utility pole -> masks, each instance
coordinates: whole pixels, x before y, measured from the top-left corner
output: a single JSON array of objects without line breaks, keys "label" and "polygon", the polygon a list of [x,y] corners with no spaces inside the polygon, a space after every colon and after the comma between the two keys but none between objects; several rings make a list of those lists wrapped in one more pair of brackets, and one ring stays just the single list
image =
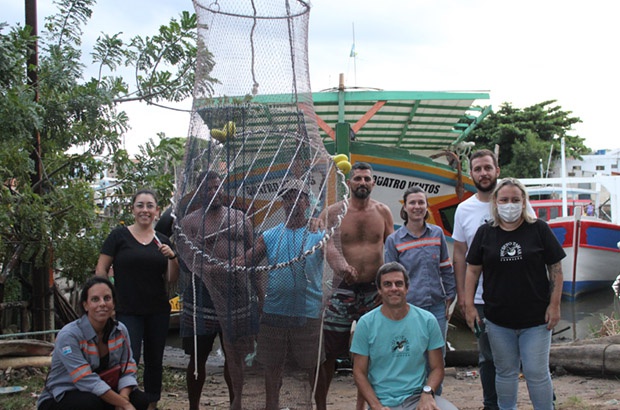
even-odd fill
[{"label": "utility pole", "polygon": [[[33,321],[33,330],[38,331],[45,331],[53,329],[52,300],[50,283],[49,262],[47,261],[49,253],[46,250],[44,260],[44,265],[40,267],[36,267],[36,262],[34,256],[28,265],[30,265],[32,282],[33,286],[31,304],[31,309]],[[42,195],[42,174],[41,147],[41,138],[38,130],[33,130],[33,150],[30,156],[34,164],[34,169],[31,178],[31,185],[36,195]],[[35,102],[39,101],[38,84],[38,39],[32,45],[33,51],[28,60],[28,68],[27,72],[28,84],[32,87],[35,92]],[[25,25],[31,27],[31,33],[34,37],[38,35],[37,12],[37,4],[36,0],[25,0]],[[47,247],[47,242],[41,245]]]}]

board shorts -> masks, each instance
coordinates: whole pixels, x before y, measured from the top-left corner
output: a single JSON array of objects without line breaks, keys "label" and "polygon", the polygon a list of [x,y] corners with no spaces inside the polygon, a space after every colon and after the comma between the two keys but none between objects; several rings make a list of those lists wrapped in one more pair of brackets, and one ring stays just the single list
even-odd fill
[{"label": "board shorts", "polygon": [[343,281],[340,285],[333,293],[325,310],[323,330],[327,357],[334,358],[348,355],[349,349],[351,325],[353,321],[357,321],[363,315],[376,307],[376,300],[378,293],[375,282],[359,283],[348,285]]}]

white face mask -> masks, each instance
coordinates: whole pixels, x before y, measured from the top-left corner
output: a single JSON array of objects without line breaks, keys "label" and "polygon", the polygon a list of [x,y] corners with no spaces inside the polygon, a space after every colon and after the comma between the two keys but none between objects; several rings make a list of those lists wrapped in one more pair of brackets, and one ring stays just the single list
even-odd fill
[{"label": "white face mask", "polygon": [[508,203],[506,204],[498,204],[497,206],[498,214],[502,220],[508,223],[512,223],[517,221],[521,217],[522,211],[522,203]]}]

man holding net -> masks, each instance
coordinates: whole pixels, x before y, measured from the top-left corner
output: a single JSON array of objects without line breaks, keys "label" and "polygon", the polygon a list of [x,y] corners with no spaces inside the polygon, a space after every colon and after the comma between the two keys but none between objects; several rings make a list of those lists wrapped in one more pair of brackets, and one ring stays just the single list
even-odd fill
[{"label": "man holding net", "polygon": [[[254,247],[246,253],[245,260],[255,265],[266,256],[269,265],[276,266],[267,273],[265,294],[257,348],[257,360],[264,367],[266,402],[266,410],[278,410],[285,366],[292,362],[294,367],[307,375],[310,388],[314,383],[317,367],[321,363],[323,352],[319,343],[320,339],[322,304],[323,254],[322,249],[316,249],[308,254],[304,254],[317,246],[324,236],[324,231],[310,231],[306,210],[310,205],[310,187],[303,181],[294,179],[286,182],[278,194],[281,198],[285,221],[266,231],[258,238]],[[325,405],[317,403],[317,409],[322,410],[326,409]],[[288,359],[289,354],[293,360]]]},{"label": "man holding net", "polygon": [[[240,293],[236,290],[245,287],[247,280],[242,273],[218,265],[244,253],[251,245],[253,238],[253,226],[241,211],[225,206],[222,199],[221,178],[213,171],[208,171],[199,180],[198,198],[202,206],[182,219],[180,223],[182,233],[178,242],[181,260],[191,267],[193,274],[187,270],[186,284],[183,297],[183,313],[181,319],[181,332],[185,352],[190,355],[187,371],[187,382],[190,410],[197,410],[206,375],[205,366],[216,337],[221,332],[220,336],[225,354],[225,377],[229,390],[231,409],[242,409],[243,368],[245,355],[253,349],[253,342],[257,324],[252,325],[252,307],[246,294]],[[200,248],[197,253],[191,246]]]},{"label": "man holding net", "polygon": [[[385,240],[394,230],[393,217],[389,208],[384,204],[369,197],[375,184],[371,165],[364,162],[357,162],[352,166],[347,183],[351,193],[348,208],[340,227],[334,238],[335,247],[329,247],[327,256],[330,265],[334,268],[336,276],[344,278],[338,287],[334,290],[325,313],[324,328],[326,359],[320,377],[324,378],[319,384],[324,390],[319,392],[325,401],[336,367],[336,360],[349,354],[349,342],[352,323],[364,314],[377,306],[379,302],[377,289],[374,281],[377,270],[383,264],[384,244]],[[342,201],[328,207],[328,215],[331,226],[342,210]],[[364,404],[358,401],[358,408]],[[339,243],[341,250],[337,249]]]}]

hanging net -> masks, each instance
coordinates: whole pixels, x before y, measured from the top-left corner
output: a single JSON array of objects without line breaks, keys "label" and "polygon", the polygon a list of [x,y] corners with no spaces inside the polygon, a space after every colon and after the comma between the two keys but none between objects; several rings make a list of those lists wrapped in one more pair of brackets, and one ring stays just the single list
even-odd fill
[{"label": "hanging net", "polygon": [[[200,53],[197,66],[195,94],[185,160],[179,173],[173,209],[175,238],[181,265],[180,289],[182,302],[181,336],[198,336],[221,329],[235,397],[232,409],[311,409],[316,369],[321,360],[321,318],[332,287],[339,284],[327,261],[328,252],[339,249],[335,233],[346,208],[347,189],[341,173],[321,142],[310,91],[307,56],[308,4],[302,1],[284,0],[193,1],[198,18]],[[332,204],[338,217],[326,218],[324,210]]]}]

